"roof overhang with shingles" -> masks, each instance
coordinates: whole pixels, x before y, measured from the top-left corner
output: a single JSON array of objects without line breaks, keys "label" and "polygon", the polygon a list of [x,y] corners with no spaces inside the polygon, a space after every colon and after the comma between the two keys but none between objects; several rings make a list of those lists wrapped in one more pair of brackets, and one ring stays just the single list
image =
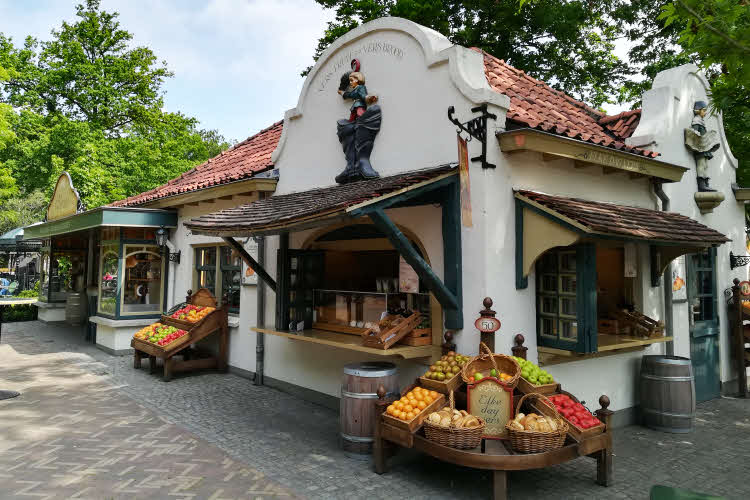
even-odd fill
[{"label": "roof overhang with shingles", "polygon": [[661,161],[648,157],[614,149],[529,128],[522,128],[498,133],[497,136],[502,153],[511,153],[531,151],[562,158],[573,159],[578,167],[591,166],[599,166],[605,169],[605,173],[611,173],[621,171],[629,173],[632,177],[650,177],[667,182],[679,182],[687,168]]},{"label": "roof overhang with shingles", "polygon": [[362,216],[368,208],[377,203],[381,205],[396,201],[398,197],[434,188],[442,180],[454,177],[458,173],[454,163],[437,167],[413,171],[381,178],[269,197],[252,203],[227,209],[195,218],[185,223],[186,227],[196,234],[230,237],[258,234],[278,234],[290,231],[297,231]]},{"label": "roof overhang with shingles", "polygon": [[515,195],[520,201],[565,225],[576,232],[594,237],[630,240],[641,240],[653,244],[671,245],[676,244],[694,247],[708,247],[720,245],[730,240],[723,234],[688,217],[674,212],[665,212],[651,209],[549,195],[533,191],[518,190]]}]

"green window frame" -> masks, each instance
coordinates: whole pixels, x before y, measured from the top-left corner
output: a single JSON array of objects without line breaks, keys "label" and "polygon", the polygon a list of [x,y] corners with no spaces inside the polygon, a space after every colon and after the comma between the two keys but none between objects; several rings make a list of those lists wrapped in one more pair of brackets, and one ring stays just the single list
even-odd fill
[{"label": "green window frame", "polygon": [[220,302],[225,293],[229,295],[229,314],[239,314],[240,309],[241,279],[242,266],[239,257],[232,258],[232,248],[226,245],[202,245],[194,247],[194,291],[200,288],[207,288]]},{"label": "green window frame", "polygon": [[570,247],[562,247],[551,249],[541,256],[536,265],[536,291],[537,339],[540,346],[585,353],[597,351],[596,271],[596,250],[594,244],[581,244]]}]

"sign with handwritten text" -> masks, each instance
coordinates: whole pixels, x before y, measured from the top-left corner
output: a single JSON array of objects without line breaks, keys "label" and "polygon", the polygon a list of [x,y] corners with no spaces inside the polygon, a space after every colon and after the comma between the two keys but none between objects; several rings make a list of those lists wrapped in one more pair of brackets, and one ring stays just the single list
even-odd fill
[{"label": "sign with handwritten text", "polygon": [[486,422],[483,438],[494,439],[507,439],[508,435],[505,426],[513,414],[513,399],[512,395],[513,389],[503,385],[495,379],[488,377],[477,383],[468,385],[467,390],[467,404],[469,413],[482,418]]}]

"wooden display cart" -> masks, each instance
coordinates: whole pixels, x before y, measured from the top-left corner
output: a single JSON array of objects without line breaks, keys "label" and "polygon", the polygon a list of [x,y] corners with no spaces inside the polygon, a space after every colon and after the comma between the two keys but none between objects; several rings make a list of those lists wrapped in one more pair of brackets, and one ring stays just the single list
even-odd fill
[{"label": "wooden display cart", "polygon": [[[611,419],[613,412],[608,409],[610,402],[607,396],[601,396],[599,400],[601,407],[596,413],[598,418],[605,423],[605,431],[594,435],[575,437],[569,433],[562,447],[548,452],[527,454],[514,451],[507,440],[485,440],[475,449],[461,450],[443,446],[427,439],[421,426],[417,427],[411,432],[402,428],[391,425],[390,421],[384,417],[376,419],[374,450],[375,473],[382,474],[388,471],[388,458],[400,447],[415,449],[443,461],[462,466],[493,471],[493,499],[502,500],[507,498],[507,471],[544,468],[573,460],[583,456],[595,459],[597,463],[597,483],[604,486],[610,486],[612,482],[613,467],[612,458],[612,439],[610,429]],[[381,413],[390,402],[381,397],[386,395],[384,391],[377,391],[382,400],[374,403],[380,407]]]},{"label": "wooden display cart", "polygon": [[731,352],[733,359],[733,368],[736,372],[739,388],[739,396],[744,398],[748,397],[748,390],[747,369],[750,365],[750,281],[741,281],[735,277],[731,291],[731,298],[729,306],[730,316],[730,323],[732,327]]},{"label": "wooden display cart", "polygon": [[[209,368],[215,368],[221,371],[227,371],[228,355],[228,308],[226,298],[220,307],[216,299],[208,289],[201,288],[194,294],[189,290],[186,299],[186,304],[217,308],[199,321],[194,323],[173,318],[168,315],[162,315],[161,323],[188,331],[185,341],[181,338],[164,347],[136,338],[131,339],[131,346],[134,350],[134,368],[139,369],[141,365],[141,360],[145,358],[149,359],[151,374],[156,371],[156,358],[163,359],[163,381],[170,381],[174,373]],[[219,355],[191,359],[190,345],[195,343],[213,334],[219,334]],[[174,359],[179,355],[182,359]]]}]

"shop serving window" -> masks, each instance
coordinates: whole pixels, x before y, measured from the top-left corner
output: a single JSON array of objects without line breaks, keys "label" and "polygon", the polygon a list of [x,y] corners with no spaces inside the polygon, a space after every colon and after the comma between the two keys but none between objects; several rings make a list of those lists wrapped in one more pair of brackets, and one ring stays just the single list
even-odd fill
[{"label": "shop serving window", "polygon": [[121,292],[122,300],[120,315],[138,315],[158,313],[163,309],[163,260],[158,246],[142,245],[124,245],[124,273]]},{"label": "shop serving window", "polygon": [[207,288],[220,300],[226,293],[229,301],[229,312],[238,314],[240,306],[241,276],[241,258],[226,245],[195,247],[195,274],[194,282],[195,288]]},{"label": "shop serving window", "polygon": [[49,239],[45,241],[41,250],[40,286],[39,295],[39,300],[46,302],[65,302],[69,291],[74,290],[81,291],[85,285],[84,279],[85,271],[86,241],[81,236],[72,236]]},{"label": "shop serving window", "polygon": [[579,352],[596,352],[596,255],[594,246],[589,244],[550,250],[541,257],[536,266],[537,286],[537,323],[538,345]]}]

